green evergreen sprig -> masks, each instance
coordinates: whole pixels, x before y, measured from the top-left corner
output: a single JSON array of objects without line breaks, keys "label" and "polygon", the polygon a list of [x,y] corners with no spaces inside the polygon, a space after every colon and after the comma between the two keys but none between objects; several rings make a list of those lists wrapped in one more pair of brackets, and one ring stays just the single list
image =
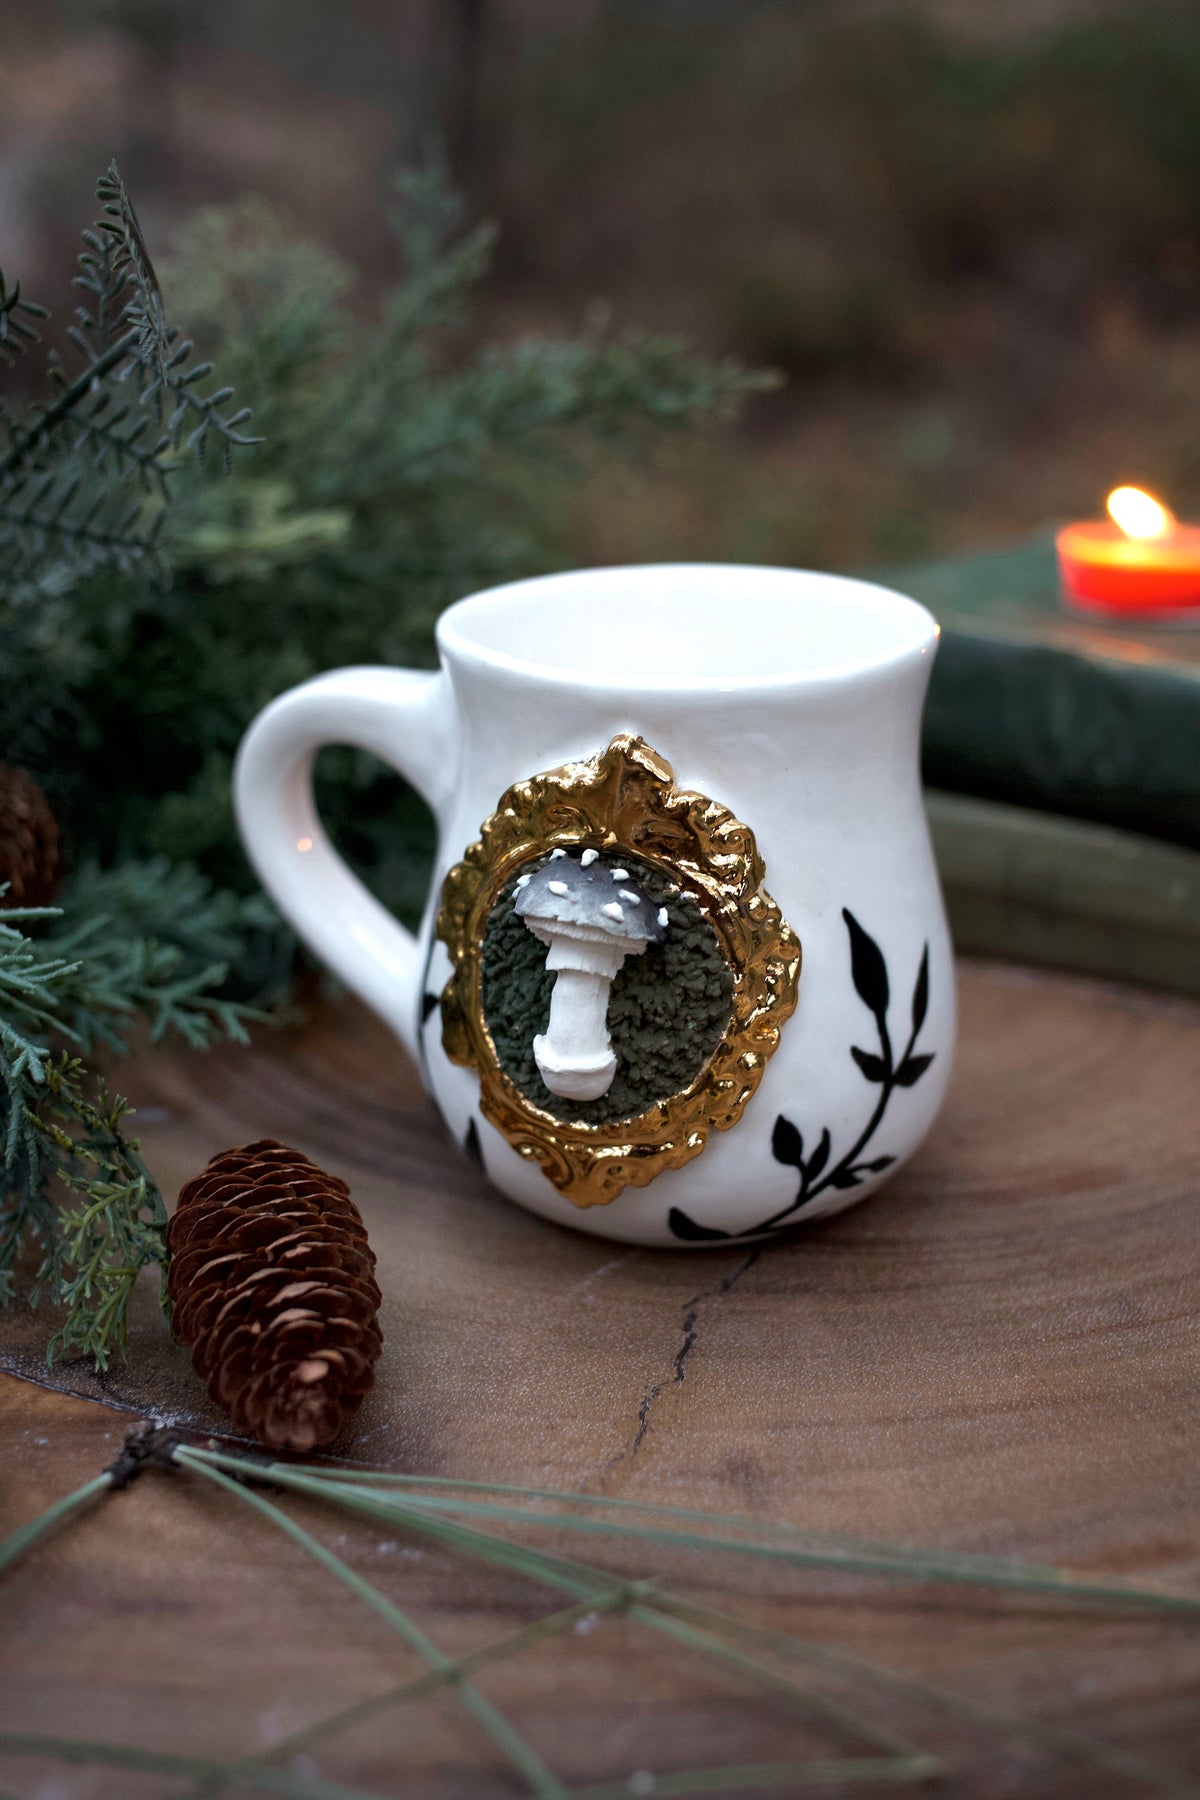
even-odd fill
[{"label": "green evergreen sprig", "polygon": [[41,333],[31,321],[48,317],[47,309],[37,303],[23,298],[19,281],[12,289],[7,287],[0,271],[0,363],[10,366],[21,356],[41,340]]},{"label": "green evergreen sprig", "polygon": [[56,1299],[67,1309],[65,1321],[50,1343],[50,1357],[91,1356],[102,1369],[113,1349],[125,1351],[127,1308],[140,1271],[149,1264],[165,1264],[167,1215],[163,1198],[139,1154],[137,1141],[126,1136],[122,1123],[132,1110],[124,1098],[102,1087],[89,1099],[90,1075],[83,1062],[64,1053],[45,1067],[45,1095],[29,1119],[57,1163],[58,1177],[68,1190],[80,1196],[80,1204],[58,1218],[56,1254],[43,1262],[43,1281],[56,1276]]},{"label": "green evergreen sprig", "polygon": [[[235,449],[256,442],[241,429],[251,415],[248,407],[230,412],[231,387],[204,395],[197,386],[213,373],[211,362],[188,367],[193,347],[166,318],[162,294],[128,194],[114,162],[97,185],[103,213],[94,230],[85,231],[77,285],[86,296],[67,334],[83,365],[72,377],[54,357],[47,370],[54,396],[21,419],[6,417],[7,440],[0,450],[0,603],[10,606],[71,584],[107,564],[126,572],[156,548],[168,487],[186,431],[187,447],[202,457],[210,435],[219,436],[227,468]],[[28,318],[45,314],[6,289],[0,274],[0,348],[29,348],[38,338]]]},{"label": "green evergreen sprig", "polygon": [[[227,997],[228,953],[239,949],[247,933],[278,930],[273,913],[261,895],[242,899],[213,889],[197,872],[158,860],[108,873],[84,869],[68,890],[62,907],[0,911],[0,1136],[5,1150],[0,1203],[0,1301],[12,1299],[21,1252],[33,1251],[28,1294],[33,1305],[45,1294],[67,1313],[49,1348],[52,1356],[89,1355],[103,1368],[112,1353],[124,1350],[128,1304],[139,1270],[164,1259],[164,1201],[123,1122],[132,1110],[81,1059],[98,1047],[120,1054],[139,1019],[157,1041],[172,1033],[199,1049],[221,1039],[241,1039],[261,1011]],[[64,1211],[59,1196],[63,1188],[81,1203]]]},{"label": "green evergreen sprig", "polygon": [[[444,606],[465,592],[563,563],[572,496],[603,456],[637,454],[660,437],[731,413],[764,379],[643,332],[589,326],[581,335],[480,345],[471,333],[471,300],[488,267],[495,230],[464,223],[461,204],[435,166],[398,183],[391,214],[399,239],[400,278],[377,306],[346,303],[356,274],[326,251],[305,242],[261,199],[198,213],[158,269],[164,308],[185,311],[201,362],[215,361],[225,385],[251,396],[264,443],[238,458],[231,478],[182,456],[169,472],[170,499],[151,556],[74,583],[68,604],[40,601],[37,625],[6,645],[0,597],[0,650],[20,673],[0,694],[0,743],[38,778],[76,845],[103,863],[154,852],[199,863],[220,884],[249,886],[229,803],[229,772],[239,738],[257,709],[282,689],[334,665],[356,662],[431,662],[433,625]],[[420,907],[429,827],[399,782],[365,757],[330,754],[320,761],[321,800],[342,828],[339,841],[389,905],[411,918]],[[103,746],[104,808],[80,765],[79,747]],[[48,557],[38,567],[42,591],[56,579]],[[141,474],[131,470],[120,492],[138,490]],[[96,294],[84,289],[89,315],[98,318]],[[136,448],[155,448],[148,430]]]},{"label": "green evergreen sprig", "polygon": [[[99,181],[100,219],[83,235],[68,369],[50,360],[48,397],[0,416],[0,731],[5,762],[27,768],[46,793],[78,871],[57,913],[0,913],[0,1299],[12,1292],[19,1253],[34,1250],[34,1288],[68,1308],[54,1351],[105,1358],[121,1345],[135,1271],[161,1255],[161,1203],[122,1124],[125,1112],[80,1059],[121,1054],[137,1022],[198,1047],[242,1032],[248,1017],[287,994],[295,944],[257,890],[237,840],[229,792],[233,753],[254,712],[284,688],[339,663],[431,661],[435,617],[460,593],[561,562],[571,485],[592,466],[595,446],[630,452],[653,435],[728,414],[763,378],[697,357],[676,342],[625,331],[479,347],[469,336],[469,298],[487,271],[495,229],[465,224],[461,203],[436,166],[400,179],[392,208],[403,272],[372,323],[344,303],[354,272],[296,235],[260,200],[198,214],[157,271],[115,165]],[[329,752],[318,767],[318,795],[343,850],[393,909],[412,920],[424,899],[432,836],[428,816],[397,778],[360,754]],[[44,310],[0,277],[0,367],[37,347]],[[252,393],[265,441],[250,438],[233,390]],[[177,301],[193,335],[174,324]]]}]

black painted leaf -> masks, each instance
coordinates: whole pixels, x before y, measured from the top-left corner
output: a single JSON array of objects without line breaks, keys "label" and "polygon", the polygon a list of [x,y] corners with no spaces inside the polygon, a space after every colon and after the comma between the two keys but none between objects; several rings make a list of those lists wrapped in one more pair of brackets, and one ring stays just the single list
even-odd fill
[{"label": "black painted leaf", "polygon": [[851,1048],[851,1055],[868,1081],[882,1084],[888,1077],[888,1066],[882,1057],[855,1046]]},{"label": "black painted leaf", "polygon": [[907,1058],[896,1073],[894,1079],[897,1086],[908,1088],[916,1083],[928,1068],[934,1059],[933,1053],[928,1055],[911,1056]]},{"label": "black painted leaf", "polygon": [[463,1147],[465,1154],[483,1170],[484,1166],[482,1149],[476,1120],[472,1117],[469,1121],[463,1142]]},{"label": "black painted leaf", "polygon": [[929,986],[929,951],[927,943],[924,948],[912,999],[912,1031],[914,1041],[922,1026],[927,1013]]},{"label": "black painted leaf", "polygon": [[830,1185],[839,1189],[848,1189],[856,1187],[861,1184],[861,1178],[853,1169],[839,1168],[834,1170],[829,1179]]},{"label": "black painted leaf", "polygon": [[878,1173],[893,1165],[896,1159],[891,1156],[882,1156],[869,1162],[853,1165],[857,1174]]},{"label": "black painted leaf", "polygon": [[426,1023],[439,1003],[439,996],[433,993],[425,992],[422,998],[422,1024]]},{"label": "black painted leaf", "polygon": [[781,1114],[776,1121],[772,1136],[772,1151],[775,1159],[784,1164],[798,1168],[803,1168],[803,1141],[801,1132]]},{"label": "black painted leaf", "polygon": [[693,1242],[712,1241],[727,1239],[734,1234],[699,1225],[679,1209],[672,1207],[669,1212],[668,1219],[669,1228],[674,1235],[682,1240]]},{"label": "black painted leaf", "polygon": [[889,988],[886,963],[878,945],[847,908],[842,910],[850,938],[853,981],[858,995],[871,1011],[880,1017],[886,1014],[889,1002]]},{"label": "black painted leaf", "polygon": [[824,1168],[829,1156],[831,1144],[829,1131],[826,1127],[822,1133],[819,1143],[805,1166],[804,1171],[806,1181],[810,1182],[816,1178]]}]

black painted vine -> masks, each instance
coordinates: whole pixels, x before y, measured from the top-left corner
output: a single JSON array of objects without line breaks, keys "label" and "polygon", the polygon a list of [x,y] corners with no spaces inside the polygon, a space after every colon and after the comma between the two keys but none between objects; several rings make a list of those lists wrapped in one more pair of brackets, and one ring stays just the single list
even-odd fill
[{"label": "black painted vine", "polygon": [[894,1054],[887,1016],[891,1000],[887,963],[879,946],[848,909],[842,909],[850,940],[851,972],[857,995],[874,1017],[879,1043],[877,1052],[852,1045],[849,1052],[865,1079],[880,1090],[874,1108],[853,1146],[830,1167],[832,1144],[828,1128],[823,1129],[812,1151],[806,1157],[803,1135],[783,1114],[777,1118],[772,1135],[772,1152],[778,1162],[798,1169],[800,1179],[796,1196],[788,1205],[743,1233],[729,1233],[700,1225],[679,1209],[671,1208],[668,1221],[671,1232],[683,1241],[698,1242],[750,1238],[787,1229],[795,1214],[827,1190],[857,1188],[868,1176],[884,1172],[896,1159],[888,1154],[861,1161],[897,1089],[914,1087],[934,1060],[934,1053],[915,1054],[916,1043],[927,1014],[929,991],[929,951],[925,944],[911,999],[911,1033],[898,1059]]}]

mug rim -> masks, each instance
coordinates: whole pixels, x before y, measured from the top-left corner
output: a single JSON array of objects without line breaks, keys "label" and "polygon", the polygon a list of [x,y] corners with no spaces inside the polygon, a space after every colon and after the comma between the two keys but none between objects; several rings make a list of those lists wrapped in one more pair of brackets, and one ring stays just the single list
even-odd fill
[{"label": "mug rim", "polygon": [[[478,591],[449,605],[436,624],[438,651],[449,660],[521,677],[529,682],[582,685],[594,690],[687,693],[767,690],[841,683],[877,674],[931,654],[940,638],[940,624],[923,604],[887,586],[853,576],[775,565],[693,562],[645,563],[586,567],[522,578]],[[888,619],[891,640],[883,645],[873,638],[870,650],[845,655],[827,663],[738,674],[714,671],[690,673],[630,661],[620,672],[516,654],[483,640],[469,629],[472,623],[488,620],[523,599],[546,598],[555,587],[577,598],[588,589],[602,589],[606,582],[629,584],[629,577],[665,582],[683,592],[688,583],[716,578],[769,588],[795,587],[795,598],[822,599],[843,605],[854,600],[859,618]]]}]

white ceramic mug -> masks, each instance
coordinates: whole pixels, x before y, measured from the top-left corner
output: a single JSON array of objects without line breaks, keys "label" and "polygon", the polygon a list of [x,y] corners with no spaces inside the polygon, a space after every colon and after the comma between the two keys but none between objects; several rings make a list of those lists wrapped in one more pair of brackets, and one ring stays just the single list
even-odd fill
[{"label": "white ceramic mug", "polygon": [[[828,575],[749,566],[655,565],[557,574],[503,586],[451,605],[437,627],[440,668],[432,674],[385,667],[346,668],[316,678],[275,700],[250,727],[239,753],[234,790],[241,833],[257,872],[299,934],[389,1025],[414,1058],[451,1131],[507,1196],[547,1218],[617,1240],[670,1246],[769,1235],[863,1199],[916,1148],[933,1121],[950,1075],[955,1026],[953,960],[922,803],[918,730],[939,628],[922,606],[880,586]],[[513,783],[596,756],[621,733],[634,734],[671,765],[677,785],[709,798],[753,833],[764,865],[763,886],[803,945],[797,1000],[734,1123],[722,1119],[686,1161],[583,1211],[548,1179],[544,1163],[480,1112],[480,1071],[448,1058],[438,1002],[453,966],[434,930],[444,883]],[[399,770],[427,800],[437,819],[440,851],[421,932],[410,935],[364,888],[331,847],[314,806],[310,774],[317,749],[331,742],[359,746]]]}]

